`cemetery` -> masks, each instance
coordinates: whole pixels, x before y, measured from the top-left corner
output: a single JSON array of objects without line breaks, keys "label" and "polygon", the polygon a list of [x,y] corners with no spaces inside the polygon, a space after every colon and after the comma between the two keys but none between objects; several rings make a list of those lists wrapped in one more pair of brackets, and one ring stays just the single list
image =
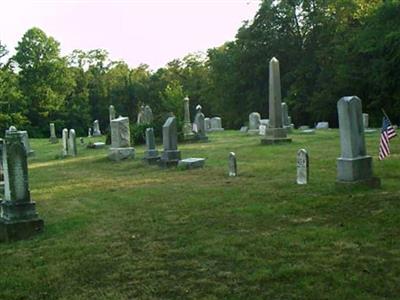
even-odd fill
[{"label": "cemetery", "polygon": [[[154,70],[142,62],[135,68],[123,60],[113,59],[105,49],[75,50],[65,56],[58,41],[36,26],[27,30],[11,55],[0,39],[0,268],[0,299],[365,299],[398,299],[400,294],[400,145],[397,125],[400,121],[398,61],[400,3],[393,1],[346,0],[341,2],[269,1],[258,2],[257,12],[250,22],[243,21],[233,40],[200,53],[191,53],[180,59],[173,59]],[[124,48],[137,54],[145,39],[134,37],[135,47],[125,42]],[[168,53],[168,45],[160,38],[156,51]],[[138,6],[128,2],[116,4],[128,10]],[[116,8],[105,0],[104,4],[110,11]],[[166,16],[173,13],[164,6]]]}]

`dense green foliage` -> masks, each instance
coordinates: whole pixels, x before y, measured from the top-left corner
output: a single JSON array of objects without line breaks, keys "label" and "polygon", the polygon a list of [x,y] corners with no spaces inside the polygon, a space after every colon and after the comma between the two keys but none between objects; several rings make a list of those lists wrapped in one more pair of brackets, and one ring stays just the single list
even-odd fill
[{"label": "dense green foliage", "polygon": [[[136,145],[136,160],[114,163],[107,160],[107,149],[92,150],[79,143],[77,158],[54,159],[61,152],[60,144],[50,144],[48,139],[30,139],[36,156],[29,158],[30,191],[38,212],[45,223],[44,232],[29,240],[0,245],[0,299],[15,300],[62,299],[287,299],[355,299],[360,300],[399,299],[400,258],[400,206],[399,195],[400,141],[396,137],[392,143],[393,158],[383,161],[376,160],[379,132],[366,136],[367,151],[374,156],[374,173],[382,179],[382,188],[346,191],[335,189],[336,159],[340,152],[338,130],[331,130],[309,135],[292,134],[293,144],[261,147],[259,137],[242,135],[235,130],[209,134],[210,144],[179,144],[183,157],[207,157],[205,168],[190,171],[168,170],[145,166],[141,161],[145,147]],[[299,148],[306,148],[310,154],[310,184],[303,186],[296,185],[296,153]],[[227,156],[233,150],[238,158],[238,178],[228,177]]]},{"label": "dense green foliage", "polygon": [[61,57],[58,42],[38,28],[32,28],[25,33],[18,45],[14,56],[6,59],[7,49],[0,42],[0,133],[11,124],[29,129],[32,136],[48,136],[48,122],[55,122],[59,131],[63,127],[75,128],[80,135],[85,134],[94,119],[98,119],[102,128],[108,128],[108,105],[113,104],[119,114],[127,116],[135,122],[139,105],[145,103],[151,106],[155,115],[155,124],[161,124],[170,111],[182,120],[183,112],[183,96],[188,95],[191,99],[191,111],[198,104],[202,105],[207,116],[222,116],[224,128],[237,128],[245,122],[250,111],[258,111],[267,118],[268,62],[275,55],[281,62],[282,94],[289,107],[290,114],[296,125],[310,124],[324,119],[336,126],[336,101],[344,95],[358,95],[363,101],[364,111],[370,113],[373,125],[378,126],[381,115],[380,108],[387,110],[395,123],[400,119],[400,72],[398,67],[400,60],[400,2],[396,0],[284,0],[278,1],[264,0],[253,20],[239,29],[235,40],[213,49],[209,49],[206,55],[190,54],[182,59],[173,60],[164,67],[152,72],[146,64],[132,69],[125,62],[109,60],[106,50],[98,49],[86,52],[77,50],[67,57]]}]

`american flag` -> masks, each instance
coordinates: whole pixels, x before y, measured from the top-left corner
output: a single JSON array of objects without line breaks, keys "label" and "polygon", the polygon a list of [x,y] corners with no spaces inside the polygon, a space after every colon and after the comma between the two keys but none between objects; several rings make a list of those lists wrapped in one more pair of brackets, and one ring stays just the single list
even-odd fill
[{"label": "american flag", "polygon": [[390,119],[386,116],[384,116],[383,120],[383,124],[382,126],[380,143],[379,152],[379,160],[383,160],[385,157],[389,156],[390,152],[389,141],[397,135],[394,129],[391,124]]}]

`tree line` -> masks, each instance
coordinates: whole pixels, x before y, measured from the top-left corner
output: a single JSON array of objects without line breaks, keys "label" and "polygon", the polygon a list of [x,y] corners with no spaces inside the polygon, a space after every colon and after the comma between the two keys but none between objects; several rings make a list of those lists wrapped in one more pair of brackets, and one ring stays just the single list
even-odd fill
[{"label": "tree line", "polygon": [[102,128],[106,128],[108,124],[108,108],[110,104],[115,106],[117,113],[129,117],[131,122],[135,122],[140,104],[151,105],[155,118],[155,124],[161,125],[168,113],[173,112],[180,121],[183,117],[183,99],[187,94],[190,98],[192,118],[197,104],[202,104],[205,115],[222,117],[224,128],[238,128],[248,120],[248,114],[253,111],[259,111],[264,118],[268,118],[268,63],[273,56],[280,60],[283,100],[288,104],[290,116],[296,125],[312,125],[320,120],[329,121],[333,126],[337,125],[336,103],[339,98],[346,95],[358,95],[363,101],[363,111],[369,113],[373,125],[380,126],[381,114],[380,109],[384,108],[395,123],[400,121],[400,69],[400,2],[396,0],[264,0],[254,18],[239,28],[235,39],[215,48],[209,49],[206,54],[188,54],[185,58],[172,60],[164,67],[154,71],[144,64],[132,69],[124,61],[111,61],[106,50],[98,49],[87,51],[75,50],[68,56],[60,56],[60,43],[37,27],[29,29],[20,40],[13,56],[9,58],[6,45],[0,43],[0,133],[11,125],[29,130],[31,136],[42,137],[49,135],[49,122],[54,122],[57,128],[74,128],[79,135],[84,135],[94,119],[98,119]]}]

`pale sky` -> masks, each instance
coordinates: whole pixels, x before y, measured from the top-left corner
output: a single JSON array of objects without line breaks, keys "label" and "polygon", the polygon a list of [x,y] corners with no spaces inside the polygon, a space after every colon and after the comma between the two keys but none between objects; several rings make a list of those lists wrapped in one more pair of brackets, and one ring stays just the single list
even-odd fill
[{"label": "pale sky", "polygon": [[238,29],[245,20],[252,20],[259,7],[260,0],[113,0],[0,0],[0,40],[11,53],[24,33],[31,27],[39,27],[48,35],[53,36],[61,45],[61,51],[63,55],[69,54],[75,49],[88,50],[102,48],[108,51],[111,59],[116,60],[122,59],[132,67],[136,67],[141,63],[146,63],[153,69],[164,66],[168,62],[175,58],[181,58],[192,52],[205,51],[209,48],[222,45],[225,41],[233,40]]}]

